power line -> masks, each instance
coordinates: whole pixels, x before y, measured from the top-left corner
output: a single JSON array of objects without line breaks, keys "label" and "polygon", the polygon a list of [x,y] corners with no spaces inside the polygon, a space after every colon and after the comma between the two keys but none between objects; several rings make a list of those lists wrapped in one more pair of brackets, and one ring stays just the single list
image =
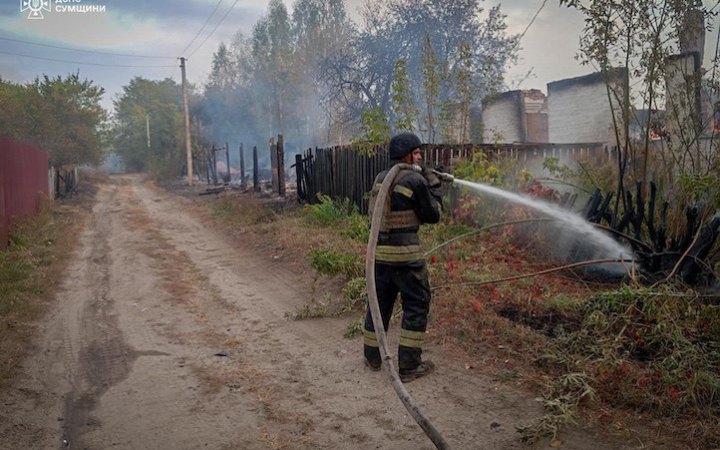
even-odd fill
[{"label": "power line", "polygon": [[222,23],[236,4],[237,4],[238,0],[235,0],[233,4],[231,6],[225,13],[221,19],[216,25],[214,29],[211,32],[203,41],[189,56],[191,56],[201,48],[205,43],[214,33]]},{"label": "power line", "polygon": [[534,22],[542,10],[545,6],[548,0],[543,0],[543,2],[540,7],[530,21],[518,38],[518,43],[520,42],[528,30]]},{"label": "power line", "polygon": [[42,57],[10,52],[0,50],[0,54],[4,54],[23,57],[42,60],[75,64],[84,65],[100,66],[109,67],[121,67],[148,68],[163,68],[176,67],[172,65],[132,65],[112,64],[108,64],[76,61],[52,58]]},{"label": "power line", "polygon": [[199,31],[196,34],[190,42],[181,53],[181,54],[185,54],[185,53],[190,47],[205,28],[209,22],[212,17],[215,13],[222,2],[224,0],[218,0],[218,1],[213,10],[210,14],[206,19]]},{"label": "power line", "polygon": [[44,47],[53,48],[71,51],[80,52],[100,54],[110,55],[114,56],[131,57],[143,58],[164,59],[174,59],[174,57],[163,56],[147,55],[126,54],[93,50],[81,49],[77,49],[49,44],[45,44],[10,38],[0,37],[0,40],[20,43]]}]

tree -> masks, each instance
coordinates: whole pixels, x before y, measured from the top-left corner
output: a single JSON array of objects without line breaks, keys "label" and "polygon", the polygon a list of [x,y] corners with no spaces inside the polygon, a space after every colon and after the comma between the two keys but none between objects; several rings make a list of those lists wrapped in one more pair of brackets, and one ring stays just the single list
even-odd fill
[{"label": "tree", "polygon": [[439,107],[439,101],[441,77],[441,69],[435,55],[430,38],[429,34],[425,33],[421,59],[422,89],[424,104],[424,120],[426,134],[428,142],[434,143],[436,138],[437,116],[437,111]]},{"label": "tree", "polygon": [[352,144],[359,149],[361,154],[372,155],[377,147],[382,145],[390,140],[391,136],[391,128],[387,117],[379,107],[375,107],[364,111],[361,117],[361,121],[360,130],[361,134],[352,140]]},{"label": "tree", "polygon": [[[271,119],[269,122],[270,130],[283,130],[286,125],[286,118],[290,115],[288,110],[293,104],[291,99],[293,94],[290,77],[292,48],[291,43],[291,31],[288,12],[282,0],[270,0],[268,15],[262,18],[256,23],[252,36],[252,48],[255,71],[256,81],[260,86],[264,87],[263,91],[269,96],[270,101],[260,108],[266,110]],[[272,131],[268,134],[272,135]]]},{"label": "tree", "polygon": [[470,135],[470,112],[473,100],[478,89],[475,85],[471,70],[472,62],[472,51],[467,43],[461,44],[460,57],[455,73],[455,93],[454,100],[458,107],[458,119],[459,125],[457,138],[460,143],[468,142]]},{"label": "tree", "polygon": [[46,74],[25,85],[17,85],[0,80],[0,102],[3,106],[0,110],[0,129],[15,139],[32,144],[48,152],[50,163],[55,166],[86,164],[98,164],[102,159],[104,147],[109,132],[106,124],[107,116],[100,104],[104,90],[89,80],[81,80],[78,72],[63,77],[50,78]]},{"label": "tree", "polygon": [[393,72],[393,78],[391,86],[392,94],[392,110],[396,131],[414,131],[418,113],[414,101],[415,96],[411,88],[407,72],[407,62],[403,59],[399,59],[395,64]]},{"label": "tree", "polygon": [[302,108],[298,109],[299,116],[297,120],[299,135],[306,135],[311,142],[331,143],[340,140],[342,135],[337,126],[338,118],[342,118],[341,104],[332,98],[323,99],[324,92],[322,68],[327,60],[345,49],[354,31],[353,23],[348,19],[343,0],[300,0],[293,6],[292,19],[294,50],[293,59],[293,80]]},{"label": "tree", "polygon": [[[437,88],[438,101],[423,105],[423,115],[434,122],[436,105],[449,100],[454,84],[456,70],[461,70],[461,61],[465,58],[474,84],[477,88],[476,94],[480,97],[499,89],[503,84],[503,75],[507,66],[515,60],[517,52],[517,37],[506,35],[505,17],[498,6],[487,11],[485,21],[478,18],[485,13],[479,0],[467,0],[455,2],[446,2],[442,0],[426,0],[419,2],[408,0],[369,0],[362,11],[363,26],[345,52],[337,54],[326,66],[325,79],[334,98],[347,100],[344,107],[359,114],[364,108],[380,107],[387,115],[391,114],[391,90],[393,69],[397,60],[407,60],[407,70],[412,90],[418,92],[423,85],[426,99],[428,98],[428,75],[435,77],[441,72],[445,72],[449,81],[444,87],[434,78],[430,83]],[[462,52],[462,47],[465,43],[472,53],[466,58]],[[436,68],[433,76],[427,72],[430,60]],[[434,123],[427,132],[434,133]],[[430,91],[430,98],[436,94]]]},{"label": "tree", "polygon": [[[116,151],[122,158],[129,170],[149,170],[160,176],[168,177],[180,175],[185,163],[182,94],[182,86],[169,78],[159,81],[145,79],[141,77],[136,77],[123,87],[123,93],[114,101],[115,111],[115,133],[114,146]],[[150,143],[148,147],[146,128],[148,118],[150,123]]]}]

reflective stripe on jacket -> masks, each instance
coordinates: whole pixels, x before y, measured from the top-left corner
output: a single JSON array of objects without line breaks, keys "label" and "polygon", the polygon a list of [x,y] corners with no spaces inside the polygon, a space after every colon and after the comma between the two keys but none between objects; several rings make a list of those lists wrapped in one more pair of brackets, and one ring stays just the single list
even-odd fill
[{"label": "reflective stripe on jacket", "polygon": [[[385,214],[381,227],[376,250],[375,260],[380,263],[395,264],[402,264],[423,261],[423,256],[417,234],[420,225],[424,223],[437,223],[440,218],[440,193],[430,189],[425,179],[421,174],[411,170],[402,170],[397,174],[385,205]],[[382,172],[376,177],[369,204],[371,218],[376,205],[377,195],[389,169]]]}]

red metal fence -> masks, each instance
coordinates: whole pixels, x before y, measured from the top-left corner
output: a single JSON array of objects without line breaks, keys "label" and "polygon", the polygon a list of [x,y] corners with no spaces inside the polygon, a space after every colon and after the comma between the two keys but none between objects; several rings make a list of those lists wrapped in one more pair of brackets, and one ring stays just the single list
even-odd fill
[{"label": "red metal fence", "polygon": [[48,198],[49,185],[48,180],[48,157],[47,153],[29,145],[17,143],[6,137],[0,136],[0,249],[7,249],[9,228],[17,220],[35,213],[42,198]]}]

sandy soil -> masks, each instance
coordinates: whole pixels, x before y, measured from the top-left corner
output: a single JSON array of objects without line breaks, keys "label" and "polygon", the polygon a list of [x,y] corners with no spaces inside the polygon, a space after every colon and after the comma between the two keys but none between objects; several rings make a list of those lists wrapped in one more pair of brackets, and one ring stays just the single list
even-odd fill
[{"label": "sandy soil", "polygon": [[[191,201],[152,187],[136,176],[115,176],[100,187],[92,214],[53,310],[41,326],[34,352],[23,364],[15,385],[0,394],[0,448],[5,449],[330,449],[381,449],[418,450],[434,448],[402,406],[382,372],[371,372],[362,365],[361,339],[343,339],[347,319],[288,320],[284,317],[308,300],[311,278],[291,271],[282,261],[233,245],[186,212]],[[437,373],[407,385],[411,394],[455,449],[525,449],[514,428],[542,415],[540,406],[526,391],[465,367],[465,362],[442,348],[430,346],[425,354],[439,366]],[[561,435],[562,449],[638,449],[638,442],[625,438],[623,447],[615,436],[600,436],[584,429]],[[542,442],[533,448],[550,448],[550,442]]]}]

